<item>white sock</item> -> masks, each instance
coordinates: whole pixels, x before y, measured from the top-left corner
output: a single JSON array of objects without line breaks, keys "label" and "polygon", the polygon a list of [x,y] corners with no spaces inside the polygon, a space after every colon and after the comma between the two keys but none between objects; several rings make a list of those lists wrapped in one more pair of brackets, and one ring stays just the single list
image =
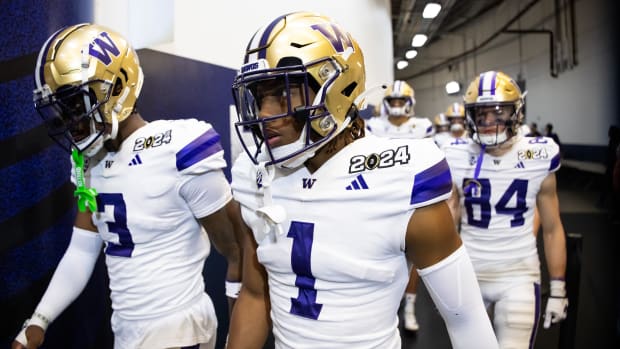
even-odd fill
[{"label": "white sock", "polygon": [[416,294],[414,293],[406,293],[405,296],[405,300],[406,304],[411,304],[412,307],[415,302],[416,296]]}]

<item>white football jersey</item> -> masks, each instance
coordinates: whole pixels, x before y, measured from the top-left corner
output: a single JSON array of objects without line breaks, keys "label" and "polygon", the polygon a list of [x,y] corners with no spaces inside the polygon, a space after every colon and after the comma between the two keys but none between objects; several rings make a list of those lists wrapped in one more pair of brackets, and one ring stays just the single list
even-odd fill
[{"label": "white football jersey", "polygon": [[[267,270],[274,332],[277,348],[400,348],[397,312],[409,275],[404,251],[407,223],[416,208],[449,198],[451,187],[449,169],[443,155],[431,139],[417,140],[379,138],[371,134],[344,147],[312,174],[304,167],[292,170],[269,167],[267,172],[259,169],[242,153],[234,165],[232,186],[235,199],[241,203],[244,221],[252,230],[258,244],[257,257]],[[265,215],[280,224],[265,223]],[[265,195],[265,185],[270,189],[271,199]]]},{"label": "white football jersey", "polygon": [[92,219],[105,243],[104,249],[110,282],[112,304],[115,314],[123,318],[133,320],[165,314],[188,305],[204,292],[203,267],[210,250],[209,240],[196,217],[204,217],[224,206],[231,198],[230,194],[214,198],[207,195],[192,199],[190,204],[180,193],[180,186],[192,177],[213,170],[219,171],[226,166],[218,135],[210,124],[192,119],[172,121],[162,120],[149,123],[137,130],[126,139],[118,152],[100,153],[100,157],[89,158],[85,175],[86,185],[97,190],[97,212],[93,214]]},{"label": "white football jersey", "polygon": [[533,231],[533,221],[536,199],[542,182],[550,173],[559,169],[560,165],[559,149],[552,139],[544,137],[537,138],[516,136],[515,142],[508,152],[498,157],[485,153],[481,154],[481,146],[471,141],[448,144],[442,148],[449,163],[453,181],[460,194],[461,218],[461,238],[466,246],[479,279],[489,281],[504,277],[540,282],[540,270],[535,237]]},{"label": "white football jersey", "polygon": [[432,136],[433,132],[433,127],[432,123],[428,118],[418,117],[410,117],[406,122],[399,126],[394,125],[389,121],[387,116],[379,116],[381,117],[376,117],[366,120],[366,127],[373,134],[380,137],[395,138],[406,138],[419,139]]},{"label": "white football jersey", "polygon": [[433,138],[438,147],[440,148],[448,141],[452,138],[451,133],[449,132],[442,132],[438,133],[433,134]]}]

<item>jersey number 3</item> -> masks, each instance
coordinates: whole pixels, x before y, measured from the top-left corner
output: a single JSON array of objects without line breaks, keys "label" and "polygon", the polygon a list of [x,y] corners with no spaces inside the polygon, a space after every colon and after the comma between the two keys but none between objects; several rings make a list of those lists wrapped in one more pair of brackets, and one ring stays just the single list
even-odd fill
[{"label": "jersey number 3", "polygon": [[293,271],[297,276],[294,284],[299,288],[299,290],[297,298],[291,298],[291,308],[290,313],[307,318],[317,320],[323,305],[316,302],[317,296],[317,291],[314,287],[316,279],[313,277],[311,269],[311,255],[313,240],[314,224],[305,222],[293,221],[292,220],[287,236],[293,239],[291,258],[291,263]]},{"label": "jersey number 3", "polygon": [[126,204],[121,193],[99,193],[97,196],[97,206],[99,212],[104,212],[106,206],[113,206],[113,211],[114,221],[106,222],[109,232],[119,235],[118,244],[107,242],[107,246],[105,250],[105,254],[121,257],[130,257],[134,248],[134,244],[129,230],[127,226]]},{"label": "jersey number 3", "polygon": [[[488,228],[491,220],[491,185],[489,179],[480,178],[475,180],[465,178],[463,182],[464,200],[464,204],[467,214],[467,222],[471,225],[482,228]],[[511,227],[522,226],[525,221],[523,215],[527,210],[526,201],[526,196],[528,184],[528,180],[515,179],[508,187],[495,206],[496,213],[501,214],[512,215]],[[511,208],[508,204],[516,194],[516,201]],[[474,213],[479,211],[479,215]],[[474,208],[479,207],[479,209]]]}]

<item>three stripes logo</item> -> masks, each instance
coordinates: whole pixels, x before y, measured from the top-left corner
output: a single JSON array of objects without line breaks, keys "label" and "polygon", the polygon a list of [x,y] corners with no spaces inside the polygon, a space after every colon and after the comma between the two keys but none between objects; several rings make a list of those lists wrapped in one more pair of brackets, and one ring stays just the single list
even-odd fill
[{"label": "three stripes logo", "polygon": [[515,166],[514,168],[525,168],[524,163],[521,161],[519,161]]},{"label": "three stripes logo", "polygon": [[346,190],[356,190],[369,189],[369,188],[362,175],[360,174],[352,181],[350,185],[346,187]]},{"label": "three stripes logo", "polygon": [[137,165],[142,164],[142,161],[139,155],[140,154],[136,154],[129,164],[127,165],[129,166],[133,166]]}]

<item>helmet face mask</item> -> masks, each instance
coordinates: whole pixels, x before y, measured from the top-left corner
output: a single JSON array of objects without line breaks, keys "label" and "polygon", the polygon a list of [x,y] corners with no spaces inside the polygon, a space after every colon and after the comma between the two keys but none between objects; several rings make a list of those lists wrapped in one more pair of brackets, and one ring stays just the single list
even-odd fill
[{"label": "helmet face mask", "polygon": [[[55,93],[47,93],[40,91],[35,91],[34,100],[35,108],[43,119],[47,127],[49,136],[61,146],[70,152],[73,147],[83,152],[103,137],[106,127],[101,109],[104,104],[108,101],[111,91],[109,83],[101,81],[92,81],[79,85],[68,85],[60,86]],[[106,97],[102,100],[98,100],[94,88],[104,91]]]},{"label": "helmet face mask", "polygon": [[414,91],[410,85],[403,81],[397,80],[386,90],[383,100],[383,107],[388,117],[399,117],[403,116],[410,117],[414,115],[414,108],[415,104]]},{"label": "helmet face mask", "polygon": [[487,146],[495,146],[504,143],[514,135],[513,130],[516,109],[513,103],[500,103],[496,104],[486,105],[482,104],[474,107],[467,108],[468,119],[473,120],[473,126],[476,131],[475,135],[478,142]]},{"label": "helmet face mask", "polygon": [[[273,69],[270,74],[265,75],[265,71],[255,74],[251,73],[237,76],[233,84],[233,94],[239,117],[239,121],[235,125],[238,134],[245,130],[251,131],[256,153],[249,154],[254,163],[258,163],[264,160],[264,155],[268,156],[268,163],[284,162],[302,153],[317,142],[325,141],[328,137],[321,137],[313,128],[313,124],[318,121],[320,127],[328,132],[334,132],[337,125],[331,117],[323,103],[315,103],[310,99],[312,94],[316,93],[312,87],[304,65],[300,65]],[[272,147],[268,141],[270,129],[269,124],[285,118],[293,118],[295,125],[295,129],[299,131],[301,135],[295,144],[299,149],[293,149],[289,146]],[[261,109],[266,109],[265,104],[266,99],[271,99],[270,106],[274,103],[279,106],[274,113],[270,113],[266,116],[259,116]],[[246,152],[249,148],[240,136]],[[275,110],[269,107],[270,112]]]},{"label": "helmet face mask", "polygon": [[[312,156],[322,146],[342,131],[349,123],[352,111],[356,111],[355,99],[364,91],[365,79],[363,56],[356,42],[336,24],[324,16],[305,12],[299,12],[280,17],[258,31],[251,40],[246,52],[245,61],[234,81],[232,89],[239,120],[235,124],[237,133],[246,152],[255,164],[262,163],[287,167],[296,167]],[[285,144],[272,144],[269,139],[271,130],[269,125],[274,125],[281,120],[294,120],[299,136],[296,140]],[[243,131],[250,131],[254,144],[248,144],[242,136]],[[270,106],[279,104],[279,108],[264,108],[263,102],[268,97]]]},{"label": "helmet face mask", "polygon": [[142,88],[143,76],[136,53],[126,40],[118,34],[102,26],[85,23],[63,28],[50,36],[39,52],[35,74],[35,89],[32,94],[35,108],[43,119],[53,140],[69,151],[73,148],[89,157],[95,155],[103,145],[104,141],[116,138],[119,123],[131,115],[135,110],[135,103]]},{"label": "helmet face mask", "polygon": [[464,96],[467,125],[471,131],[473,140],[478,143],[487,147],[496,147],[506,142],[516,135],[523,118],[522,112],[523,102],[523,96],[517,84],[508,76],[501,72],[489,71],[482,74],[472,81]]}]

